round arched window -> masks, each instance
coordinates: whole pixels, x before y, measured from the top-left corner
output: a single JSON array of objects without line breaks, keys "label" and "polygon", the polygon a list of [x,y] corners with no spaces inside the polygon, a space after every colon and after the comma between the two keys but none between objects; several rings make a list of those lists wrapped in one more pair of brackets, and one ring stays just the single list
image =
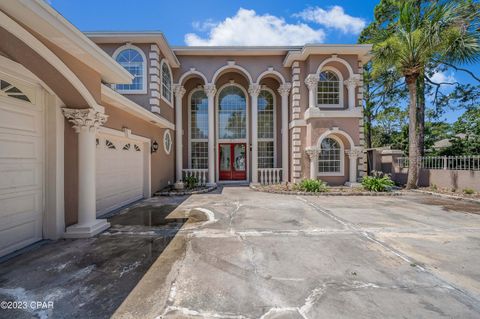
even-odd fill
[{"label": "round arched window", "polygon": [[145,69],[145,62],[142,54],[139,49],[130,47],[120,51],[116,56],[115,60],[134,76],[131,84],[117,84],[115,89],[122,91],[139,92],[145,90],[146,74]]},{"label": "round arched window", "polygon": [[321,148],[318,161],[318,173],[341,173],[341,164],[343,155],[341,151],[341,146],[339,142],[332,138],[325,138],[321,143]]},{"label": "round arched window", "polygon": [[334,72],[330,71],[322,71],[319,76],[319,80],[317,90],[317,103],[320,105],[340,105],[340,81],[338,76]]}]

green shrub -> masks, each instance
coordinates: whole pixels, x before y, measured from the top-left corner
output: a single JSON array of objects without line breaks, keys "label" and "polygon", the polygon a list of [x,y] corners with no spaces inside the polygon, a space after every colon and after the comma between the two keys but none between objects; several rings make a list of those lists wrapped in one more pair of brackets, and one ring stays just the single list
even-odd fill
[{"label": "green shrub", "polygon": [[463,188],[463,193],[468,195],[472,195],[475,194],[475,190],[468,188],[464,189]]},{"label": "green shrub", "polygon": [[327,186],[325,182],[320,180],[312,179],[305,179],[301,181],[301,182],[294,185],[294,189],[305,192],[311,192],[315,193],[319,192],[323,192],[327,191]]},{"label": "green shrub", "polygon": [[362,181],[362,185],[366,190],[376,192],[382,192],[389,191],[394,184],[394,183],[389,176],[380,172],[374,172],[373,176],[367,176],[363,177]]},{"label": "green shrub", "polygon": [[193,189],[197,187],[199,182],[199,180],[194,176],[186,176],[183,181],[187,189]]}]

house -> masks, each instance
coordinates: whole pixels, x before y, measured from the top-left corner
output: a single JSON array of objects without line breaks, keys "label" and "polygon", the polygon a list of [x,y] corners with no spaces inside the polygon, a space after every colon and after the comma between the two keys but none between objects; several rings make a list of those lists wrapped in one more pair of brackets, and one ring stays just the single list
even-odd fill
[{"label": "house", "polygon": [[207,183],[264,182],[295,182],[305,178],[320,178],[331,184],[353,183],[363,174],[362,67],[369,59],[370,45],[314,45],[275,47],[171,47],[161,32],[102,32],[82,33],[67,21],[44,1],[30,0],[5,0],[0,4],[0,257],[43,238],[90,237],[109,227],[107,220],[97,218],[105,213],[152,194],[170,184],[180,186],[184,175],[195,174]]}]

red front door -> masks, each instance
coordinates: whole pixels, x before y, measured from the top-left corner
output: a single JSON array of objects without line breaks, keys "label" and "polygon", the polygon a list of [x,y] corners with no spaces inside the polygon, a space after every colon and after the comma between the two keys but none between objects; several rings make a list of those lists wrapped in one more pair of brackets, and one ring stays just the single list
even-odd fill
[{"label": "red front door", "polygon": [[219,160],[220,180],[246,180],[246,144],[242,143],[219,143]]}]

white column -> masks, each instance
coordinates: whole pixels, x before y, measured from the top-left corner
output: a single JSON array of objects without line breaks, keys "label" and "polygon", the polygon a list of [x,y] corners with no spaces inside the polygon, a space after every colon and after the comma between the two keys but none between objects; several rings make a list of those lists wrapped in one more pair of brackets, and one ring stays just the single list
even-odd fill
[{"label": "white column", "polygon": [[258,183],[258,96],[261,90],[261,86],[258,84],[250,84],[248,91],[251,97],[252,103],[251,113],[252,115],[252,159],[251,163],[252,171],[252,183]]},{"label": "white column", "polygon": [[305,82],[306,86],[307,85],[309,92],[309,108],[313,108],[317,106],[316,96],[316,92],[319,79],[319,75],[317,74],[310,74],[306,77]]},{"label": "white column", "polygon": [[357,161],[358,157],[362,154],[362,149],[357,147],[355,147],[350,150],[346,150],[345,153],[348,155],[349,159],[349,185],[352,186],[356,183],[357,183],[358,169],[357,165],[358,165]]},{"label": "white column", "polygon": [[360,83],[360,76],[357,74],[353,74],[349,79],[344,81],[344,83],[347,87],[348,93],[348,106],[349,110],[354,110],[355,106],[355,96],[356,88]]},{"label": "white column", "polygon": [[305,150],[310,159],[310,179],[317,179],[318,173],[318,155],[319,157],[320,150],[316,148],[308,148]]},{"label": "white column", "polygon": [[183,178],[182,174],[183,168],[183,121],[182,117],[183,105],[182,106],[183,97],[186,91],[182,85],[178,84],[174,86],[175,102],[175,124],[176,136],[175,140],[176,150],[176,179],[175,188],[179,189],[183,189],[183,184],[182,180]]},{"label": "white column", "polygon": [[215,84],[207,84],[203,87],[208,98],[208,184],[215,184],[215,136],[214,115],[215,109],[214,104],[214,100],[216,92]]},{"label": "white column", "polygon": [[288,182],[289,170],[289,143],[288,145],[289,140],[288,113],[288,98],[291,87],[291,83],[287,83],[280,85],[278,91],[281,96],[281,123],[282,145],[282,182]]},{"label": "white column", "polygon": [[73,125],[73,127],[78,134],[78,223],[67,228],[65,237],[72,238],[82,238],[91,237],[110,227],[110,224],[104,219],[96,219],[96,133],[100,125],[104,124],[107,118],[105,114],[99,112],[92,109],[71,109],[63,108],[64,115]]}]

